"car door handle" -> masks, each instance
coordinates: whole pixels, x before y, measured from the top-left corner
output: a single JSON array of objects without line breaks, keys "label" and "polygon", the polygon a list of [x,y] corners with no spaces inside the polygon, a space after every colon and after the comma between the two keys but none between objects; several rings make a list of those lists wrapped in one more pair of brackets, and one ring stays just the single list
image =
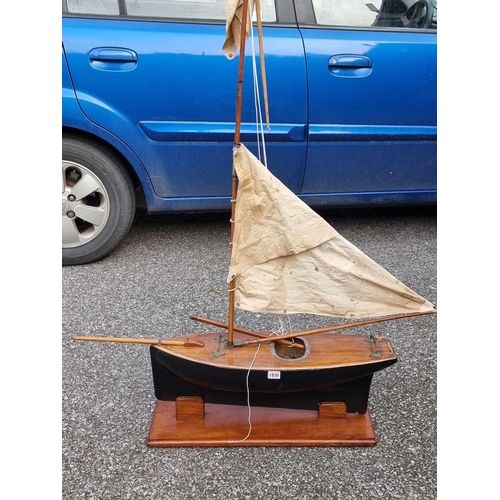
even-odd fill
[{"label": "car door handle", "polygon": [[339,55],[335,55],[330,58],[328,62],[328,69],[333,75],[341,77],[364,77],[369,75],[372,70],[372,60],[367,56],[344,54]]},{"label": "car door handle", "polygon": [[89,58],[91,64],[95,69],[113,71],[126,71],[134,69],[137,63],[138,58],[136,52],[130,49],[101,47],[99,48],[95,48],[90,51]]}]

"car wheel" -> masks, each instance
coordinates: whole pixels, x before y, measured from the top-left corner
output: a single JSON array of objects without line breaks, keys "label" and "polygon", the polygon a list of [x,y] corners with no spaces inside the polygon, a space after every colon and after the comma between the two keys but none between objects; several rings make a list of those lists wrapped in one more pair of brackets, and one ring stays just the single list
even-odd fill
[{"label": "car wheel", "polygon": [[136,205],[133,182],[120,161],[97,141],[82,139],[69,135],[63,135],[62,144],[62,265],[88,264],[100,259],[109,254],[127,234],[133,221]]}]

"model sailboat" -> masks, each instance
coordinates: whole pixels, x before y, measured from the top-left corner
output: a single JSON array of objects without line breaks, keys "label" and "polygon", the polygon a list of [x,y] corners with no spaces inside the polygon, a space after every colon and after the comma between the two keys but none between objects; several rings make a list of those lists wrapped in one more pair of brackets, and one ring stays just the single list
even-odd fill
[{"label": "model sailboat", "polygon": [[[227,39],[222,50],[231,58],[240,44],[239,81],[235,141],[233,152],[233,183],[231,229],[231,256],[228,276],[229,290],[229,311],[227,324],[204,318],[193,318],[223,328],[213,333],[194,334],[162,340],[74,337],[79,340],[151,343],[150,348],[155,394],[158,401],[178,402],[195,399],[202,405],[220,405],[314,411],[326,404],[342,404],[346,414],[365,414],[373,374],[395,363],[397,358],[388,339],[372,336],[337,334],[333,331],[361,325],[436,312],[432,304],[402,283],[343,237],[283,184],[239,141],[239,126],[241,118],[241,88],[246,35],[254,0],[227,0]],[[284,315],[302,313],[358,320],[354,323],[279,335],[248,330],[234,325],[234,308],[261,313]],[[176,443],[190,443],[188,435],[179,440],[173,439]],[[222,438],[209,445],[227,443]],[[185,420],[193,418],[188,409]]]},{"label": "model sailboat", "polygon": [[[345,318],[401,317],[434,312],[434,306],[403,284],[344,238],[278,180],[241,144],[234,147],[234,164],[239,181],[234,217],[235,225],[228,282],[234,283],[235,307],[254,312],[283,314],[306,313]],[[151,346],[156,397],[161,400],[173,400],[182,395],[202,395],[206,402],[224,404],[247,404],[247,375],[251,364],[249,388],[253,405],[292,408],[316,409],[322,401],[344,401],[348,412],[365,413],[372,374],[396,362],[396,357],[388,340],[330,333],[343,326],[282,335],[249,340],[251,332],[235,333],[235,341],[228,344],[228,338],[220,333],[192,335],[188,339],[204,345],[197,347],[171,346]],[[263,348],[256,354],[256,345]]]}]

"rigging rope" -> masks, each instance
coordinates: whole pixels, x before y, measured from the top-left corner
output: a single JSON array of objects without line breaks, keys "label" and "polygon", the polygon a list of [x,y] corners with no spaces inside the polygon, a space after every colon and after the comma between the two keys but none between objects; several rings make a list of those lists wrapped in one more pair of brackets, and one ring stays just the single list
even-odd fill
[{"label": "rigging rope", "polygon": [[[256,132],[258,152],[258,157],[267,169],[267,158],[264,134],[263,120],[258,77],[257,65],[256,61],[255,40],[253,30],[254,24],[254,20],[252,16],[250,27],[251,38],[252,60],[253,85],[254,93],[254,104],[256,119]],[[254,11],[254,17],[256,14]],[[261,150],[262,152],[262,158],[261,155]]]},{"label": "rigging rope", "polygon": [[[275,335],[284,335],[293,331],[291,324],[290,315],[277,315],[277,328],[271,332],[270,336]],[[286,328],[283,317],[284,318],[286,318],[288,323],[288,329]]]},{"label": "rigging rope", "polygon": [[254,357],[250,366],[248,370],[246,380],[247,396],[248,416],[249,430],[247,436],[241,440],[229,441],[230,444],[239,443],[246,441],[249,437],[251,433],[252,429],[251,414],[250,395],[249,382],[249,378],[251,370],[255,362],[258,353],[260,349],[260,344],[258,344],[259,348],[256,351]]}]

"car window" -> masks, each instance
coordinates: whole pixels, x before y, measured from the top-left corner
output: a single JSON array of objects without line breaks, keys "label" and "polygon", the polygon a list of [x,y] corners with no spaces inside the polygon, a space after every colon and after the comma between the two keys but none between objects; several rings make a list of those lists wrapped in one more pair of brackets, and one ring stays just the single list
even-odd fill
[{"label": "car window", "polygon": [[312,0],[317,23],[323,25],[344,27],[380,27],[437,29],[437,0],[373,0],[369,3],[365,0]]},{"label": "car window", "polygon": [[[178,19],[209,20],[223,21],[226,19],[225,0],[124,0],[125,10],[122,15],[137,17]],[[111,15],[116,15],[120,14],[118,0],[67,0],[68,12],[76,14]],[[275,0],[261,0],[262,22],[276,22]]]},{"label": "car window", "polygon": [[78,14],[114,15],[118,15],[119,11],[118,0],[67,0],[68,12]]},{"label": "car window", "polygon": [[[132,15],[154,17],[178,18],[187,19],[201,19],[226,20],[225,0],[126,0],[127,14]],[[274,0],[264,0],[261,2],[262,18],[264,22],[272,22],[276,21],[274,5]]]}]

